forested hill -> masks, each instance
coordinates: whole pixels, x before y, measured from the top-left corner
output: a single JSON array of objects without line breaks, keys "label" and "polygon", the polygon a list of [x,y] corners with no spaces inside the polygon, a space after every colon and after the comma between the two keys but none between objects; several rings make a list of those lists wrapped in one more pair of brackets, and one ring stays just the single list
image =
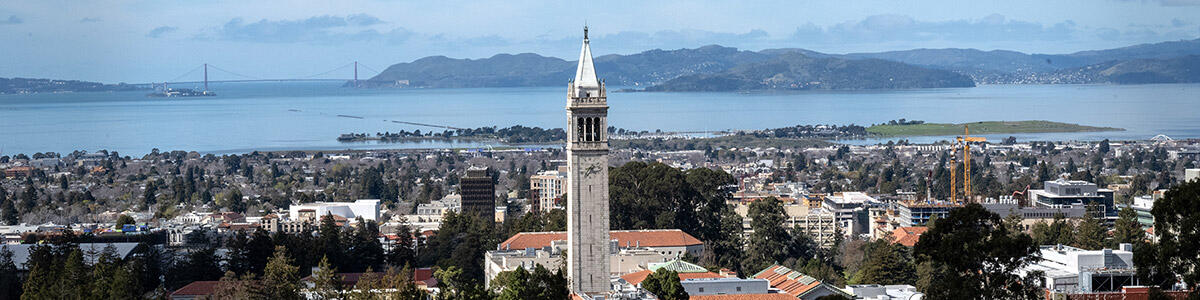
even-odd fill
[{"label": "forested hill", "polygon": [[809,89],[826,90],[897,89],[961,87],[973,87],[974,83],[969,76],[949,71],[929,69],[897,62],[874,59],[852,60],[833,58],[815,58],[796,52],[791,52],[780,55],[767,61],[736,66],[727,71],[711,74],[698,74],[679,77],[649,88],[646,91],[733,91],[756,90],[805,90]]}]

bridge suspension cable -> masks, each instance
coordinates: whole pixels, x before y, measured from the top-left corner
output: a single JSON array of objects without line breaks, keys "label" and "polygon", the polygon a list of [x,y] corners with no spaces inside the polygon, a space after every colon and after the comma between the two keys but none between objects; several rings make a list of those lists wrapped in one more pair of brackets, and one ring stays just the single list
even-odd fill
[{"label": "bridge suspension cable", "polygon": [[227,70],[221,68],[210,64],[207,66],[216,70],[224,72],[231,75],[248,79],[257,80],[264,80],[263,78],[252,76],[250,76]]}]

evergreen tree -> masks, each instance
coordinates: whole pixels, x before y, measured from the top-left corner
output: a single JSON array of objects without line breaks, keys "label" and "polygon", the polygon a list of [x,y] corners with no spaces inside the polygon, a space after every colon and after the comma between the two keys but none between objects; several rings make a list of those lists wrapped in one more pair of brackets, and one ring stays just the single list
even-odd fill
[{"label": "evergreen tree", "polygon": [[64,295],[59,294],[57,289],[58,279],[58,274],[61,274],[61,266],[58,262],[54,253],[53,246],[46,245],[32,247],[26,265],[29,271],[25,278],[22,288],[23,291],[21,295],[21,299],[62,299]]},{"label": "evergreen tree", "polygon": [[1085,215],[1084,219],[1076,228],[1074,235],[1075,241],[1071,244],[1075,247],[1088,250],[1101,250],[1107,243],[1106,239],[1107,231],[1104,225],[1100,223],[1101,221],[1094,216],[1092,212],[1095,208],[1090,205],[1088,211]]},{"label": "evergreen tree", "polygon": [[18,213],[12,199],[8,199],[7,192],[2,188],[0,188],[0,222],[2,222],[6,225],[17,225],[18,221]]},{"label": "evergreen tree", "polygon": [[93,282],[90,276],[90,271],[83,260],[83,252],[76,247],[67,257],[64,262],[63,270],[60,277],[60,285],[63,289],[65,295],[86,295],[90,293],[87,283]]},{"label": "evergreen tree", "polygon": [[1134,243],[1144,240],[1146,231],[1144,231],[1138,220],[1137,213],[1132,207],[1125,207],[1118,212],[1118,219],[1114,222],[1113,240],[1113,244],[1126,243]]},{"label": "evergreen tree", "polygon": [[788,246],[791,238],[787,231],[782,227],[785,217],[782,203],[776,197],[769,197],[764,199],[756,200],[750,204],[747,217],[751,219],[751,227],[753,232],[748,239],[748,246],[742,267],[751,272],[756,272],[765,268],[772,264],[786,259]]},{"label": "evergreen tree", "polygon": [[664,268],[660,268],[645,278],[641,284],[644,289],[653,294],[662,300],[687,300],[689,296],[682,286],[680,278],[677,272]]},{"label": "evergreen tree", "polygon": [[500,272],[492,282],[492,290],[498,293],[497,299],[514,300],[543,300],[566,299],[569,295],[568,285],[564,272],[551,272],[539,263],[531,274],[522,267],[512,271]]},{"label": "evergreen tree", "polygon": [[6,247],[0,245],[0,300],[18,300],[21,296],[21,280],[18,276],[17,266],[13,260],[13,253]]},{"label": "evergreen tree", "polygon": [[313,286],[312,291],[316,299],[335,299],[339,298],[341,287],[340,289],[341,278],[336,274],[336,270],[330,265],[327,258],[323,257],[318,265],[318,269],[312,274]]},{"label": "evergreen tree", "polygon": [[261,294],[268,299],[280,299],[285,300],[302,299],[300,292],[299,279],[299,268],[292,264],[292,260],[287,256],[285,247],[278,246],[275,250],[274,254],[266,266],[264,272],[261,283]]},{"label": "evergreen tree", "polygon": [[370,268],[377,268],[383,266],[385,259],[385,254],[381,243],[378,239],[379,233],[378,225],[373,221],[364,221],[360,216],[357,220],[359,225],[351,237],[349,252],[349,257],[354,258],[350,270],[353,272],[358,272]]}]

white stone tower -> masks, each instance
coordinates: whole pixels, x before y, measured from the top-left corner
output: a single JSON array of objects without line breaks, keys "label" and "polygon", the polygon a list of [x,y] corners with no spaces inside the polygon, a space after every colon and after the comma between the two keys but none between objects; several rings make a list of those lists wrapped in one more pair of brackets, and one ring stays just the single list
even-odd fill
[{"label": "white stone tower", "polygon": [[568,125],[566,146],[569,171],[567,187],[568,253],[568,277],[572,291],[581,294],[605,293],[610,290],[609,271],[610,238],[609,226],[608,162],[607,109],[605,84],[597,80],[585,26],[583,43],[576,75],[573,81],[569,84],[567,110]]}]

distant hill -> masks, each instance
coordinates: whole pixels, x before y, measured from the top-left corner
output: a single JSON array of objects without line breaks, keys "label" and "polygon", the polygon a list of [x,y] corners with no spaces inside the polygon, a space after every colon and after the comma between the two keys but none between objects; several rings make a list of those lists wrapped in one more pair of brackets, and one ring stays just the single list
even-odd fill
[{"label": "distant hill", "polygon": [[140,90],[149,89],[147,86],[131,85],[122,83],[118,84],[106,84],[95,82],[72,80],[43,79],[25,78],[0,78],[0,94],[52,93],[71,92],[116,91]]},{"label": "distant hill", "polygon": [[443,56],[425,57],[409,63],[401,63],[390,66],[376,76],[360,84],[368,86],[403,86],[449,88],[534,86],[546,86],[566,83],[568,79],[573,77],[574,63],[557,58],[528,53],[514,55],[508,54],[500,54],[484,59],[454,59]]},{"label": "distant hill", "polygon": [[1118,62],[1113,62],[1092,66],[1088,68],[1081,68],[1092,72],[1097,80],[1120,84],[1182,83],[1200,83],[1200,55],[1188,55],[1188,56],[1166,59],[1141,59]]},{"label": "distant hill", "polygon": [[796,52],[786,52],[766,61],[740,65],[723,72],[708,74],[698,74],[679,77],[646,89],[648,91],[729,91],[752,90],[805,90],[809,89],[826,90],[893,89],[961,87],[974,87],[974,82],[967,76],[949,71],[924,68],[897,62],[874,59],[863,59],[855,60],[835,58],[815,58]]},{"label": "distant hill", "polygon": [[[871,89],[970,86],[976,84],[1019,84],[1024,83],[1057,84],[1117,82],[1124,83],[1165,81],[1188,82],[1185,70],[1167,70],[1179,67],[1152,61],[1177,59],[1189,55],[1200,55],[1200,39],[1138,45],[1104,50],[1083,51],[1069,54],[1032,54],[1003,50],[984,51],[973,49],[919,49],[873,53],[829,54],[799,48],[769,49],[755,52],[714,45],[691,49],[665,50],[656,49],[629,55],[606,55],[595,58],[597,70],[610,85],[642,87],[662,85],[648,90],[736,90],[762,88],[833,89]],[[369,86],[385,87],[390,86],[444,88],[473,87],[558,86],[572,78],[576,62],[531,53],[501,54],[483,59],[455,59],[442,56],[427,57],[411,62],[392,65],[375,77],[359,83]],[[972,83],[968,84],[959,77],[935,70],[949,71],[968,76]],[[1098,71],[1127,63],[1109,75]],[[786,67],[787,72],[760,74]],[[1124,71],[1141,65],[1141,72]],[[1152,68],[1166,68],[1159,72]]]}]

